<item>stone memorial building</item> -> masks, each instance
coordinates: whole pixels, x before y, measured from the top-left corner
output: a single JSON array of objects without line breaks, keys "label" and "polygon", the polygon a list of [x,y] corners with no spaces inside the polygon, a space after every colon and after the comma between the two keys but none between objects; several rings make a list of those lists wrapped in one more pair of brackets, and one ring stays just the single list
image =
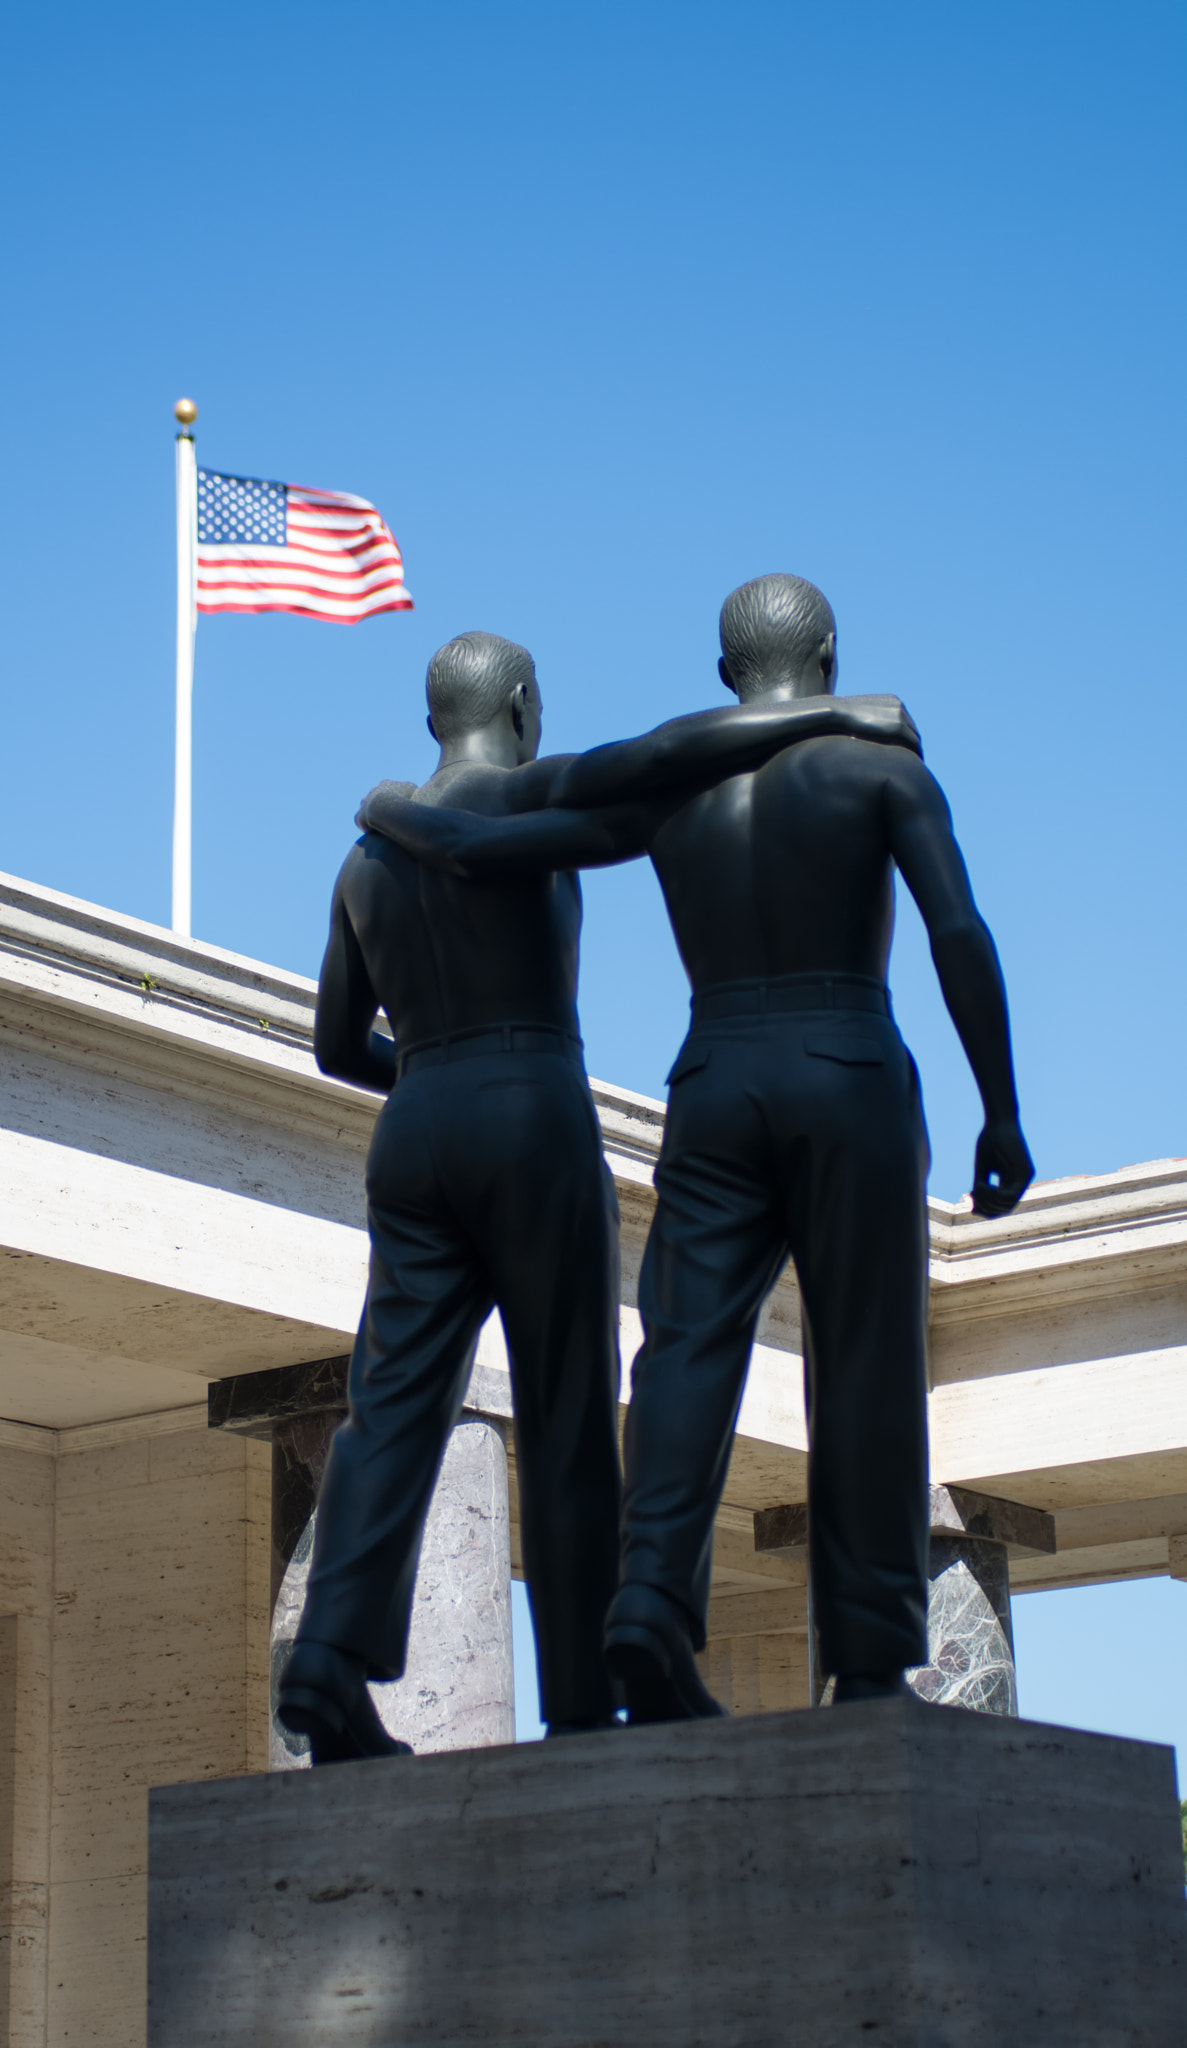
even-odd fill
[{"label": "stone memorial building", "polygon": [[[10,877],[0,877],[0,2004],[12,2048],[144,2042],[147,1788],[300,1764],[272,1729],[269,1683],[299,1604],[308,1517],[364,1292],[367,1258],[362,1172],[376,1099],[318,1075],[311,1053],[313,983]],[[924,1695],[1008,1713],[1015,1706],[1008,1603],[1013,1592],[1187,1571],[1187,1160],[1167,1160],[1037,1185],[1004,1221],[974,1220],[968,1206],[931,1202],[932,1661],[913,1681]],[[412,1663],[389,1708],[393,1723],[423,1750],[505,1741],[514,1733],[508,1582],[519,1571],[516,1482],[505,1354],[497,1322],[487,1327],[432,1514],[414,1621]],[[823,1674],[813,1673],[806,1582],[806,1444],[796,1288],[785,1276],[765,1310],[718,1523],[706,1677],[738,1715],[811,1704]],[[649,1219],[663,1105],[597,1081],[592,1085],[622,1211],[624,1362],[639,1340],[633,1288]]]}]

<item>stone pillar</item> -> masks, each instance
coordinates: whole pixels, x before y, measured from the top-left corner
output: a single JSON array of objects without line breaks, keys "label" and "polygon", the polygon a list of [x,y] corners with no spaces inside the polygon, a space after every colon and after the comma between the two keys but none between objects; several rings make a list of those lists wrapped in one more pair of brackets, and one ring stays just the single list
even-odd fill
[{"label": "stone pillar", "polygon": [[501,1429],[485,1419],[465,1417],[452,1432],[429,1513],[417,1577],[406,1674],[398,1683],[373,1686],[373,1696],[388,1731],[410,1742],[416,1753],[490,1746],[515,1740],[514,1683],[511,1626],[511,1570],[507,1459]]},{"label": "stone pillar", "polygon": [[927,1664],[908,1673],[910,1688],[929,1702],[1008,1716],[1018,1715],[1010,1600],[1009,1551],[1053,1553],[1056,1547],[1053,1517],[1038,1510],[957,1487],[931,1486]]},{"label": "stone pillar", "polygon": [[[373,1696],[385,1725],[420,1753],[514,1741],[514,1703],[510,1597],[511,1570],[507,1456],[499,1424],[467,1413],[450,1438],[426,1526],[414,1599],[407,1670],[400,1682],[374,1685]],[[273,1453],[272,1550],[274,1600],[271,1637],[271,1769],[308,1767],[309,1742],[284,1730],[275,1715],[277,1693],[303,1607],[314,1533],[315,1505],[330,1441],[344,1412],[347,1360],[342,1358],[217,1382],[210,1392],[211,1425],[271,1437]]]},{"label": "stone pillar", "polygon": [[271,1593],[274,1614],[284,1579],[314,1514],[331,1442],[346,1409],[325,1409],[278,1420],[272,1430]]},{"label": "stone pillar", "polygon": [[932,1703],[954,1705],[977,1711],[1017,1716],[1017,1701],[1007,1553],[1004,1544],[933,1531],[929,1548],[928,1664],[908,1672],[908,1683],[918,1696]]},{"label": "stone pillar", "polygon": [[[421,1753],[486,1746],[515,1741],[510,1592],[511,1576],[506,1450],[498,1427],[477,1417],[460,1422],[450,1438],[426,1525],[416,1584],[406,1672],[401,1681],[372,1685],[372,1695],[386,1728]],[[273,1620],[272,1769],[303,1768],[309,1764],[308,1740],[285,1731],[275,1714],[276,1690],[286,1666],[304,1602],[316,1517],[302,1532],[282,1582]]]},{"label": "stone pillar", "polygon": [[[930,1542],[927,1664],[906,1674],[913,1691],[930,1702],[1009,1716],[1018,1713],[1010,1606],[1009,1553],[1050,1554],[1056,1550],[1054,1517],[1039,1510],[956,1487],[930,1487]],[[808,1537],[807,1505],[799,1502],[755,1513],[755,1546],[757,1551],[789,1557],[806,1556]],[[809,1642],[812,1654],[812,1703],[825,1706],[832,1701],[832,1679],[820,1666],[818,1642],[809,1611]]]}]

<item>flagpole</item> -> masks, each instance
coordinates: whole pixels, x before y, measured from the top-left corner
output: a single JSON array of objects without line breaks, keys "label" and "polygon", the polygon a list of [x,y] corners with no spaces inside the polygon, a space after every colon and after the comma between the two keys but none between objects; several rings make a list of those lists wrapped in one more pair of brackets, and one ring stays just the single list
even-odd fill
[{"label": "flagpole", "polygon": [[172,886],[172,929],[188,937],[191,931],[192,778],[192,703],[196,606],[196,461],[192,428],[198,409],[191,400],[182,398],[173,409],[180,428],[176,438],[177,589],[175,772]]}]

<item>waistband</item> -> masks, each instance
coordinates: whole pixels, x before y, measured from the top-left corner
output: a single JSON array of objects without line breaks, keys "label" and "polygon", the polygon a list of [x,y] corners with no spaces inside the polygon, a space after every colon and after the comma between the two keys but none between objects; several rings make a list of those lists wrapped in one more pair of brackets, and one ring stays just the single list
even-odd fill
[{"label": "waistband", "polygon": [[691,1004],[692,1024],[743,1016],[826,1010],[859,1011],[892,1017],[889,990],[875,978],[859,974],[837,974],[825,975],[789,974],[780,976],[712,985],[694,995]]},{"label": "waistband", "polygon": [[583,1040],[563,1028],[537,1024],[508,1024],[490,1027],[476,1027],[418,1042],[397,1053],[396,1082],[420,1068],[449,1064],[466,1059],[493,1054],[543,1053],[567,1057],[582,1064]]}]

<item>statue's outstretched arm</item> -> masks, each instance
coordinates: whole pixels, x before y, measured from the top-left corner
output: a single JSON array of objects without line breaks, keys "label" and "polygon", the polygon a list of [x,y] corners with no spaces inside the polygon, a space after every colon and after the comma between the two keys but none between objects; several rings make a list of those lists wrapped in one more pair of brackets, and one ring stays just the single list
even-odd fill
[{"label": "statue's outstretched arm", "polygon": [[1033,1163],[1020,1126],[1005,986],[994,941],[977,909],[944,794],[923,765],[902,758],[887,775],[886,792],[892,852],[924,919],[942,991],[981,1093],[985,1123],[976,1148],[973,1194],[974,1211],[985,1216],[1004,1215],[1014,1208],[1034,1176]]},{"label": "statue's outstretched arm", "polygon": [[635,858],[646,850],[651,820],[642,806],[613,806],[594,811],[542,810],[493,818],[467,811],[417,803],[404,794],[408,787],[385,782],[369,793],[355,821],[366,830],[376,831],[427,863],[463,877],[506,875],[544,870],[568,870],[614,864]]},{"label": "statue's outstretched arm", "polygon": [[330,933],[320,975],[314,1025],[314,1054],[320,1071],[352,1084],[386,1093],[394,1085],[396,1053],[392,1041],[371,1029],[379,1007],[343,898],[341,875],[332,904]]},{"label": "statue's outstretched arm", "polygon": [[787,746],[805,738],[841,735],[857,736],[921,751],[918,730],[898,699],[891,696],[837,698],[821,695],[805,698],[732,705],[679,717],[637,738],[605,745],[568,760],[553,778],[546,801],[555,806],[589,809],[605,804],[645,802],[678,793],[690,796],[732,775],[753,771]]}]

